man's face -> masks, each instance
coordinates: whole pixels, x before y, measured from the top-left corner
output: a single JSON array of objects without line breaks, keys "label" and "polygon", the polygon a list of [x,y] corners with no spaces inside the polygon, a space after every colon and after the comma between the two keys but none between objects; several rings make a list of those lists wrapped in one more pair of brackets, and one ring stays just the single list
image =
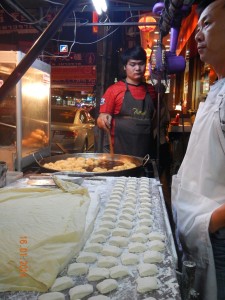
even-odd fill
[{"label": "man's face", "polygon": [[210,64],[216,69],[222,65],[225,66],[225,15],[224,0],[217,0],[209,5],[202,13],[199,20],[197,28],[197,32],[195,37],[197,44],[198,51],[200,56],[201,60]]},{"label": "man's face", "polygon": [[127,64],[125,67],[125,69],[127,77],[127,81],[130,83],[137,83],[141,82],[145,72],[146,67],[146,63],[141,60],[135,60],[131,59],[129,60],[128,60]]}]

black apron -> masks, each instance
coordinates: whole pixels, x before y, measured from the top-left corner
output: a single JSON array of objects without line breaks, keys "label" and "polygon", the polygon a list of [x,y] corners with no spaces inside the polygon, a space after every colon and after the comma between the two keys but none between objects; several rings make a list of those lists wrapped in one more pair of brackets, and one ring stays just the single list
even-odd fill
[{"label": "black apron", "polygon": [[154,105],[146,86],[146,94],[144,100],[136,100],[132,95],[128,88],[128,84],[126,82],[126,89],[120,113],[118,115],[114,115],[115,120],[114,145],[114,151],[116,154],[120,154],[136,156],[143,157],[147,154],[151,154],[151,149],[153,137],[152,132],[152,120],[154,112]]}]

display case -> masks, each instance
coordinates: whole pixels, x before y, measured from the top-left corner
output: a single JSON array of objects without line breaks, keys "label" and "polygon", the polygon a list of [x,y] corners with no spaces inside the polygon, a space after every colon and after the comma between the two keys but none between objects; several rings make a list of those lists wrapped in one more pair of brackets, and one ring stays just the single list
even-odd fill
[{"label": "display case", "polygon": [[[51,66],[39,60],[35,60],[31,66],[23,76],[16,86],[11,89],[5,99],[0,102],[0,153],[1,159],[6,161],[10,170],[14,170],[21,171],[35,161],[35,153],[44,157],[50,155],[50,143],[49,139],[50,135],[50,76]],[[0,77],[4,82],[23,58],[25,54],[19,51],[0,51]]]}]

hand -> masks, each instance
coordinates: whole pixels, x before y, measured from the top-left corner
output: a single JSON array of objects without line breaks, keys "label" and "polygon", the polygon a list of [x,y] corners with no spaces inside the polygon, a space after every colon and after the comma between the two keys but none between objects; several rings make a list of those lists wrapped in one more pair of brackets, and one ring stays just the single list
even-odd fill
[{"label": "hand", "polygon": [[99,118],[98,116],[97,123],[98,127],[107,131],[109,130],[111,126],[112,116],[110,114],[106,113],[100,113]]},{"label": "hand", "polygon": [[212,233],[213,233],[220,229],[225,227],[225,203],[218,208],[214,210],[211,216],[210,222],[209,225],[209,232]]}]

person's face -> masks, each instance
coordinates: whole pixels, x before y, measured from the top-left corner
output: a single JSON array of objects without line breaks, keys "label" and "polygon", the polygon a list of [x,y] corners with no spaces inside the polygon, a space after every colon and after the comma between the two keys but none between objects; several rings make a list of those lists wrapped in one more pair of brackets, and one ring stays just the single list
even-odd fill
[{"label": "person's face", "polygon": [[201,60],[210,64],[220,73],[225,71],[220,70],[222,65],[224,69],[225,63],[225,13],[224,0],[217,0],[209,5],[202,13],[199,19],[195,39],[197,43],[197,47]]},{"label": "person's face", "polygon": [[125,67],[126,74],[127,78],[127,81],[130,83],[137,83],[141,82],[145,72],[146,67],[146,63],[141,60],[135,60],[131,59],[129,60],[128,60],[127,64]]}]

